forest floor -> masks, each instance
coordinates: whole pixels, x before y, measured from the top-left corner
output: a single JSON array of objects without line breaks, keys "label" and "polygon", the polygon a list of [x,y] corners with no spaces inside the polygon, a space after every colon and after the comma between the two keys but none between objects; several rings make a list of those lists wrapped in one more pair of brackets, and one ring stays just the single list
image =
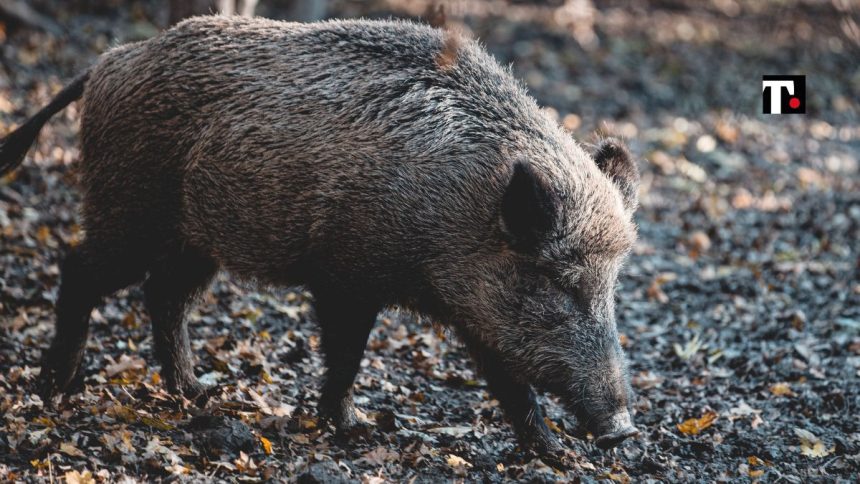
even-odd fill
[{"label": "forest floor", "polygon": [[[498,2],[454,2],[449,15],[527,83],[534,96],[580,140],[591,141],[597,129],[627,138],[643,173],[639,240],[618,292],[618,325],[631,365],[639,437],[610,452],[598,450],[551,398],[544,400],[551,426],[578,457],[570,469],[553,469],[519,451],[512,432],[461,345],[425,322],[393,311],[380,317],[355,386],[357,405],[372,424],[369,432],[344,443],[313,416],[322,367],[310,295],[300,290],[258,291],[221,275],[190,316],[197,374],[222,389],[202,409],[167,395],[152,356],[152,339],[139,288],[122,291],[94,313],[86,360],[86,388],[48,411],[33,392],[41,352],[52,336],[60,260],[65,248],[81,240],[75,179],[78,110],[71,106],[48,125],[24,166],[0,181],[0,480],[79,482],[158,479],[219,480],[299,479],[303,482],[485,480],[743,481],[796,482],[842,479],[856,482],[860,473],[860,100],[860,45],[849,35],[858,15],[841,12],[826,2],[677,1],[597,3],[599,8],[561,10],[519,2],[501,11]],[[154,35],[163,23],[162,2],[68,2],[41,0],[29,2],[62,26],[51,34],[0,16],[0,135],[11,130],[110,45]],[[807,74],[807,115],[761,115],[761,74]],[[426,7],[392,0],[369,2],[333,2],[333,16],[417,17]]]}]

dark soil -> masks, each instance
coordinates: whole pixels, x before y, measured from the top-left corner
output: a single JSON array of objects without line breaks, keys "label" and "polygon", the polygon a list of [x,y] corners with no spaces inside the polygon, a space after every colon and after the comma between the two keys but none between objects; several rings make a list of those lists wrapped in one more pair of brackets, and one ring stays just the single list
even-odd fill
[{"label": "dark soil", "polygon": [[[314,418],[322,367],[309,294],[300,290],[259,291],[221,276],[190,316],[198,376],[220,389],[203,408],[167,395],[152,356],[152,340],[139,289],[133,288],[109,299],[93,316],[84,389],[48,411],[33,392],[41,351],[51,337],[60,261],[65,248],[81,240],[74,173],[78,112],[73,106],[50,122],[24,166],[0,183],[0,480],[43,481],[65,477],[68,482],[175,479],[210,480],[296,479],[302,482],[486,480],[535,480],[804,481],[857,480],[860,473],[860,81],[858,9],[839,1],[639,1],[556,9],[557,2],[452,2],[447,20],[481,40],[577,138],[588,143],[597,131],[623,135],[640,158],[643,178],[639,242],[618,290],[619,327],[631,364],[639,438],[609,452],[598,450],[551,398],[544,400],[553,427],[577,457],[571,469],[555,470],[519,451],[511,429],[460,345],[425,321],[393,311],[380,317],[356,385],[356,401],[369,423],[367,430],[342,440]],[[162,1],[30,2],[65,28],[53,35],[1,16],[0,135],[21,123],[100,52],[117,43],[154,35],[165,17]],[[761,115],[761,74],[807,74],[807,115]],[[427,2],[332,2],[333,16],[420,16]],[[267,16],[283,14],[263,1]]]}]

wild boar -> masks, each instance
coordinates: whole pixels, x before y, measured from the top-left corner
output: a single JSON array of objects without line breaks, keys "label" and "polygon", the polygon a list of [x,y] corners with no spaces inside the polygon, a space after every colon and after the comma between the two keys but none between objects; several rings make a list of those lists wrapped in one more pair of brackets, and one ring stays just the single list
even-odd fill
[{"label": "wild boar", "polygon": [[40,383],[45,398],[66,390],[80,369],[91,311],[104,296],[142,281],[158,358],[169,390],[193,397],[205,391],[194,375],[184,312],[220,268],[236,277],[276,285],[306,285],[313,294],[327,368],[318,411],[342,430],[357,424],[351,389],[377,312],[392,304],[421,313],[454,329],[470,351],[524,445],[547,457],[563,449],[547,428],[534,389],[555,393],[596,437],[597,444],[608,448],[637,433],[628,410],[631,400],[625,360],[616,329],[614,294],[618,273],[637,235],[632,215],[637,205],[638,170],[626,148],[618,140],[604,140],[589,154],[541,110],[519,82],[475,42],[450,32],[403,21],[334,21],[306,24],[214,16],[192,18],[149,40],[111,49],[35,116],[1,142],[0,174],[20,164],[43,124],[72,100],[82,97],[80,178],[85,241],[69,251],[62,265],[55,337],[44,358]]}]

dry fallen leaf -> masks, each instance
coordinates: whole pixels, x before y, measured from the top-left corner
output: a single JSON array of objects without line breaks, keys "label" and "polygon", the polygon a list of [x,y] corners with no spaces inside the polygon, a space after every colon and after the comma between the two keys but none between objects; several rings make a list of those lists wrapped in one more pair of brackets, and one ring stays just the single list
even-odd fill
[{"label": "dry fallen leaf", "polygon": [[251,457],[241,450],[239,453],[239,457],[234,460],[233,463],[238,471],[244,473],[252,475],[256,475],[257,466]]},{"label": "dry fallen leaf", "polygon": [[148,426],[162,431],[166,431],[173,430],[175,427],[158,417],[152,417],[143,415],[139,415],[138,418],[140,422]]},{"label": "dry fallen leaf", "polygon": [[698,258],[702,254],[708,251],[712,245],[710,239],[706,233],[702,231],[696,231],[690,235],[688,243],[690,248],[689,252],[689,256],[694,259]]},{"label": "dry fallen leaf", "polygon": [[44,225],[39,227],[36,237],[41,244],[45,244],[51,236],[51,232],[49,227]]},{"label": "dry fallen leaf", "polygon": [[717,413],[710,411],[705,413],[702,417],[689,419],[680,424],[677,425],[678,430],[685,435],[696,435],[711,426],[717,418]]},{"label": "dry fallen leaf", "polygon": [[268,455],[272,454],[272,445],[271,441],[266,438],[261,436],[259,438],[263,447],[265,453]]},{"label": "dry fallen leaf", "polygon": [[667,303],[669,300],[667,295],[662,290],[661,286],[667,282],[674,281],[677,277],[677,275],[673,273],[660,273],[652,282],[652,283],[646,291],[649,298],[657,301],[663,304]]},{"label": "dry fallen leaf", "polygon": [[49,417],[44,416],[40,416],[33,419],[33,423],[46,427],[53,427],[56,425],[54,421]]},{"label": "dry fallen leaf", "polygon": [[121,322],[122,325],[127,328],[132,329],[136,328],[138,325],[137,319],[133,313],[129,311],[123,318]]},{"label": "dry fallen leaf", "polygon": [[776,396],[787,396],[792,397],[796,395],[792,390],[789,384],[785,382],[782,382],[771,385],[769,389],[772,394]]},{"label": "dry fallen leaf", "polygon": [[137,423],[137,413],[132,409],[126,406],[122,405],[115,405],[107,410],[107,414],[113,416],[118,420],[123,421],[127,423]]},{"label": "dry fallen leaf", "polygon": [[382,446],[380,446],[364,454],[363,457],[358,460],[358,462],[365,462],[374,466],[381,466],[388,462],[397,460],[400,455]]},{"label": "dry fallen leaf", "polygon": [[693,357],[699,350],[707,347],[701,341],[698,334],[694,334],[691,340],[686,342],[683,346],[676,343],[673,346],[675,352],[677,356],[686,361]]},{"label": "dry fallen leaf", "polygon": [[85,471],[81,473],[75,470],[66,472],[64,476],[68,484],[95,484],[95,480],[92,475],[91,471]]},{"label": "dry fallen leaf", "polygon": [[606,479],[624,484],[629,484],[631,481],[631,479],[624,469],[618,466],[613,466],[610,472],[608,472],[599,476],[599,479]]},{"label": "dry fallen leaf", "polygon": [[302,429],[307,430],[315,430],[318,426],[318,422],[316,417],[307,417],[301,419],[301,423]]},{"label": "dry fallen leaf", "polygon": [[146,367],[146,363],[143,358],[136,356],[130,357],[124,353],[120,358],[119,361],[109,365],[105,368],[106,376],[112,377],[130,370],[140,370]]},{"label": "dry fallen leaf", "polygon": [[631,382],[632,385],[640,389],[648,389],[657,387],[661,385],[665,379],[664,377],[650,371],[643,371],[632,377]]},{"label": "dry fallen leaf", "polygon": [[827,456],[835,451],[835,447],[826,448],[823,442],[816,436],[807,430],[796,428],[794,431],[800,440],[801,441],[800,450],[801,453],[809,457],[816,458]]},{"label": "dry fallen leaf", "polygon": [[67,455],[75,457],[84,457],[85,455],[83,452],[71,443],[64,442],[59,445],[59,451]]},{"label": "dry fallen leaf", "polygon": [[562,432],[559,426],[553,421],[547,417],[543,417],[546,424],[549,429],[556,433],[560,433]]},{"label": "dry fallen leaf", "polygon": [[453,468],[463,467],[470,468],[472,467],[472,464],[460,457],[456,455],[452,454],[448,454],[446,460],[447,464]]},{"label": "dry fallen leaf", "polygon": [[753,467],[770,467],[772,464],[755,456],[749,456],[747,459],[748,467],[747,476],[754,478],[761,477],[765,471],[764,469],[753,469]]},{"label": "dry fallen leaf", "polygon": [[455,437],[461,437],[473,431],[473,428],[470,426],[459,426],[457,427],[439,427],[427,429],[427,432],[432,433],[449,435]]}]

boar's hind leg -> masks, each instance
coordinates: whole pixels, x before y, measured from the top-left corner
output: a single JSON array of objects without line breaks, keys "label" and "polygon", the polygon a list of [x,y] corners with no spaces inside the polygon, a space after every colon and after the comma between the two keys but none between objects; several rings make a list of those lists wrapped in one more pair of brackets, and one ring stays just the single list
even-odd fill
[{"label": "boar's hind leg", "polygon": [[216,263],[210,258],[187,249],[172,254],[151,269],[149,277],[144,285],[146,307],[151,319],[154,336],[156,357],[161,365],[167,387],[171,393],[183,395],[191,399],[205,395],[205,388],[196,378],[193,372],[192,358],[185,314],[189,303],[208,285],[217,268]]},{"label": "boar's hind leg", "polygon": [[549,457],[563,452],[563,448],[556,437],[552,435],[544,420],[544,414],[531,387],[526,384],[518,383],[505,367],[503,362],[494,352],[479,342],[466,338],[466,342],[482,373],[488,384],[490,392],[499,402],[507,417],[512,422],[520,444],[543,457]]},{"label": "boar's hind leg", "polygon": [[314,306],[322,334],[322,344],[327,369],[318,408],[321,417],[331,421],[340,432],[346,431],[358,424],[352,394],[352,387],[360,365],[370,332],[375,322],[377,314],[381,309],[381,305],[375,305],[330,288],[311,287],[315,302]]},{"label": "boar's hind leg", "polygon": [[136,259],[118,255],[116,247],[104,249],[88,239],[80,246],[70,250],[62,264],[60,289],[56,309],[56,333],[50,347],[44,355],[38,390],[46,404],[54,394],[67,390],[79,372],[87,339],[90,314],[103,297],[143,279],[145,272]]}]

